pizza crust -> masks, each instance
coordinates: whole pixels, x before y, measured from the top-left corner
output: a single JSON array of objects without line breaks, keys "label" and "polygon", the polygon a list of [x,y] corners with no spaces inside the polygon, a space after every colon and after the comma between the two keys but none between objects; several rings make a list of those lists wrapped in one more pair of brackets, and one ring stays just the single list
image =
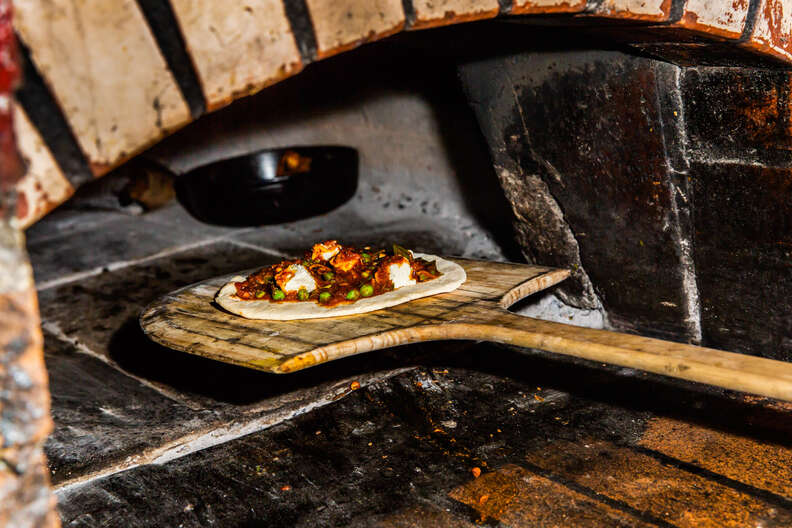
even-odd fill
[{"label": "pizza crust", "polygon": [[362,298],[351,304],[342,304],[331,307],[326,307],[314,302],[272,302],[265,300],[242,300],[237,297],[234,283],[244,281],[245,277],[236,275],[218,291],[215,297],[216,302],[231,313],[250,319],[279,320],[293,320],[334,317],[365,313],[401,304],[412,300],[437,294],[450,292],[458,288],[467,278],[464,269],[456,263],[431,255],[415,253],[415,257],[435,262],[438,270],[443,275],[430,281],[402,287],[393,291],[367,298]]}]

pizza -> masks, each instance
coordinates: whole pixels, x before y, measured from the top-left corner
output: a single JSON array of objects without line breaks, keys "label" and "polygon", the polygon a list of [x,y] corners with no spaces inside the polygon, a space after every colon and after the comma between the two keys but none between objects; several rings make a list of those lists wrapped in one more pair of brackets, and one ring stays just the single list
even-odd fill
[{"label": "pizza", "polygon": [[329,240],[314,245],[302,258],[284,261],[261,269],[247,276],[235,276],[218,291],[215,297],[216,303],[233,314],[252,319],[288,320],[332,317],[364,313],[392,306],[423,297],[453,291],[467,279],[464,269],[455,263],[436,256],[412,252],[398,245],[389,250],[377,249],[367,246],[359,249]]}]

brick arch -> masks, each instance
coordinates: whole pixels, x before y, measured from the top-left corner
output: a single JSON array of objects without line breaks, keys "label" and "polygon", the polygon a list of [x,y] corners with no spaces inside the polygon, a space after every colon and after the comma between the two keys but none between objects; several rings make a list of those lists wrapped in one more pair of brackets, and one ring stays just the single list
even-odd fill
[{"label": "brick arch", "polygon": [[28,171],[16,187],[18,195],[17,222],[20,227],[28,227],[71,196],[77,187],[105,173],[202,115],[299,73],[307,64],[401,32],[499,17],[533,21],[552,14],[556,24],[586,27],[676,61],[695,61],[699,53],[714,49],[728,61],[769,61],[782,66],[792,62],[792,1],[783,0],[431,0],[251,0],[229,3],[216,0],[128,0],[102,1],[31,0],[17,4],[14,26],[20,41],[26,81],[18,92],[13,110],[20,151],[28,162]]}]

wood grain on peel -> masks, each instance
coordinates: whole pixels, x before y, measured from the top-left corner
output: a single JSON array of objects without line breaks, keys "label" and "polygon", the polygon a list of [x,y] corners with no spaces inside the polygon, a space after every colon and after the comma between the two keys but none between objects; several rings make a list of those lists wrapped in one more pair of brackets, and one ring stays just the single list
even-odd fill
[{"label": "wood grain on peel", "polygon": [[511,526],[532,526],[541,527],[566,526],[579,528],[618,527],[648,528],[656,525],[644,522],[627,513],[618,510],[558,483],[516,465],[506,465],[494,471],[483,474],[478,478],[456,488],[449,493],[450,497],[471,507],[480,514],[482,523],[493,519]]},{"label": "wood grain on peel", "polygon": [[468,281],[453,292],[420,299],[371,313],[331,318],[294,321],[249,320],[222,311],[213,305],[214,294],[230,277],[221,277],[178,290],[152,303],[140,316],[141,327],[154,340],[165,346],[214,359],[269,372],[286,373],[343,357],[414,342],[455,339],[492,341],[639,369],[664,375],[792,401],[792,364],[756,357],[620,333],[582,328],[515,315],[503,309],[505,296],[511,301],[562,281],[569,273],[535,266],[456,259],[450,259],[461,265],[467,273]]},{"label": "wood grain on peel", "polygon": [[782,526],[792,523],[791,513],[761,499],[706,478],[660,462],[649,456],[625,447],[619,447],[604,441],[581,442],[556,441],[549,446],[526,453],[526,461],[550,473],[657,519],[662,520],[680,528],[742,528],[748,526],[761,526],[772,523]]},{"label": "wood grain on peel", "polygon": [[306,0],[315,32],[318,49],[318,58],[324,58],[353,48],[367,42],[383,38],[402,30],[406,21],[401,0]]},{"label": "wood grain on peel", "polygon": [[249,0],[227,4],[210,0],[173,0],[172,5],[203,88],[209,110],[214,110],[242,96],[252,94],[302,70],[302,61],[281,0]]},{"label": "wood grain on peel", "polygon": [[22,180],[17,183],[15,188],[18,194],[19,205],[15,222],[21,228],[27,227],[45,215],[51,210],[74,194],[74,188],[62,172],[38,132],[30,122],[27,116],[18,104],[14,103],[13,107],[14,117],[14,129],[20,154],[25,161],[27,166],[26,172]]},{"label": "wood grain on peel", "polygon": [[58,101],[82,149],[88,157],[95,174],[101,174],[189,121],[190,112],[135,1],[125,0],[109,3],[98,0],[87,0],[80,2],[33,0],[16,4],[15,26],[21,38],[31,50],[32,59]]},{"label": "wood grain on peel", "polygon": [[491,18],[497,16],[500,8],[498,0],[412,0],[415,17],[410,29],[421,29]]}]

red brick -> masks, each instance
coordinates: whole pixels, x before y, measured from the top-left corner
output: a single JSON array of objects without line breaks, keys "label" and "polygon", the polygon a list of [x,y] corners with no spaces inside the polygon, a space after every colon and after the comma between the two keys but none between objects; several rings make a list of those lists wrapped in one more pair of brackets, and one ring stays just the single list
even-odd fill
[{"label": "red brick", "polygon": [[526,459],[533,464],[611,499],[624,503],[637,510],[682,528],[743,528],[747,526],[791,526],[792,516],[789,511],[779,510],[777,506],[704,477],[662,463],[650,456],[603,441],[574,443],[562,441],[528,453]]},{"label": "red brick", "polygon": [[510,526],[529,526],[538,528],[564,526],[580,528],[617,527],[639,527],[650,526],[629,515],[516,465],[507,465],[493,472],[483,474],[478,478],[456,488],[450,492],[449,496],[471,507],[480,513],[482,521],[493,519],[500,521]]},{"label": "red brick", "polygon": [[744,45],[748,49],[755,52],[772,56],[788,62],[792,61],[792,3],[788,0],[761,0],[754,29],[749,39]]},{"label": "red brick", "polygon": [[41,448],[51,428],[48,382],[43,359],[43,341],[40,329],[37,299],[31,270],[24,251],[22,234],[5,223],[0,222],[0,389],[0,494],[0,526],[51,526],[53,504],[48,484],[48,477]]},{"label": "red brick", "polygon": [[746,24],[749,4],[749,0],[687,0],[681,20],[672,26],[687,29],[705,35],[733,39],[737,39],[741,37]]},{"label": "red brick", "polygon": [[316,36],[319,58],[324,58],[356,47],[367,42],[380,39],[403,30],[405,19],[401,0],[306,0]]},{"label": "red brick", "polygon": [[[640,445],[755,487],[792,498],[792,449],[786,446],[697,424],[666,418],[653,418],[650,423],[641,440]],[[784,404],[791,409],[792,404]]]},{"label": "red brick", "polygon": [[595,8],[592,14],[601,17],[632,20],[658,22],[667,22],[670,16],[672,0],[605,0]]},{"label": "red brick", "polygon": [[412,4],[415,14],[415,18],[410,29],[420,29],[460,23],[490,18],[497,16],[499,12],[499,0],[413,0]]},{"label": "red brick", "polygon": [[16,222],[19,227],[25,228],[38,220],[71,196],[74,192],[74,188],[59,167],[45,143],[20,106],[15,104],[13,117],[18,149],[27,166],[24,177],[16,184],[17,200]]},{"label": "red brick", "polygon": [[511,11],[510,13],[514,15],[529,14],[562,13],[576,13],[584,11],[588,4],[587,0],[513,0]]}]

